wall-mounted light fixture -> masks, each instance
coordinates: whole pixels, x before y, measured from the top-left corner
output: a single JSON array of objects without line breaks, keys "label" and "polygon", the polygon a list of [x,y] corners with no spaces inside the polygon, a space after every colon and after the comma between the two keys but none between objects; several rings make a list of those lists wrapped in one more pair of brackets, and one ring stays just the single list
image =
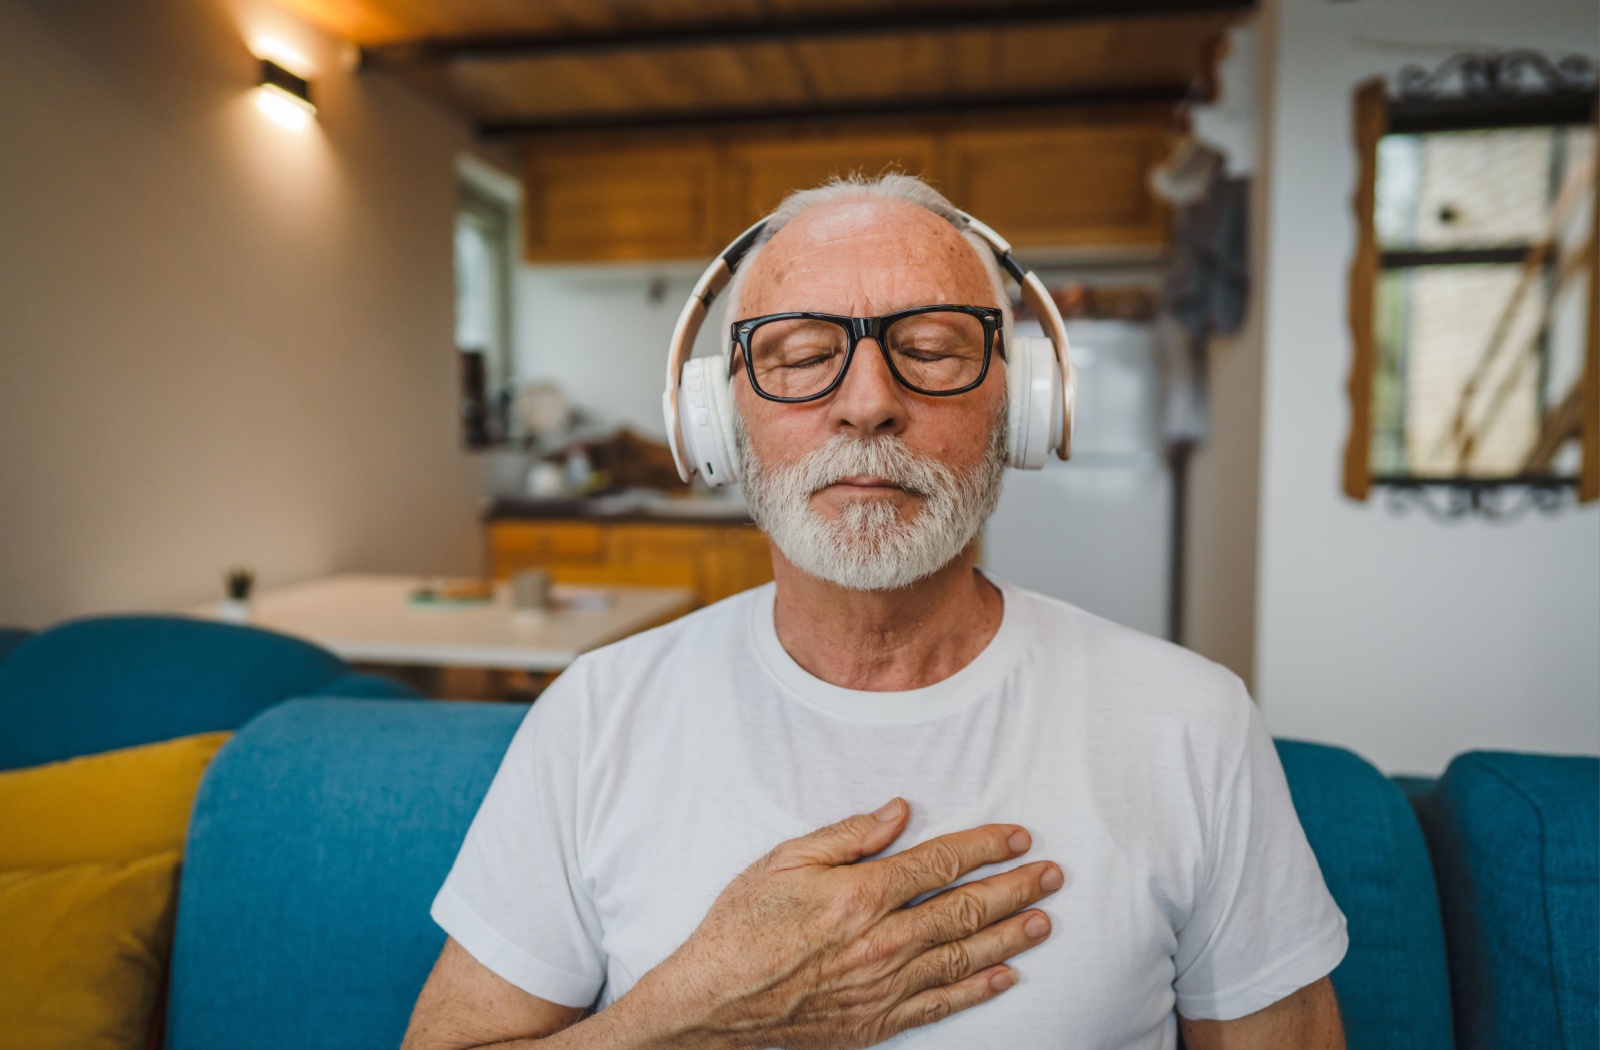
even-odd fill
[{"label": "wall-mounted light fixture", "polygon": [[269,118],[286,127],[296,129],[305,127],[315,112],[309,81],[286,68],[272,58],[262,57],[260,61],[260,85],[256,93],[258,106]]}]

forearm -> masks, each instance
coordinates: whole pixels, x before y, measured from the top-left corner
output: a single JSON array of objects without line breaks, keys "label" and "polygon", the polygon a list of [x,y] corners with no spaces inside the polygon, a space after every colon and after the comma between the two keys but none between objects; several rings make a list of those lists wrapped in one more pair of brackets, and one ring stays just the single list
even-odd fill
[{"label": "forearm", "polygon": [[520,1040],[493,1045],[496,1050],[618,1050],[691,1050],[702,1047],[723,1047],[727,1045],[682,1017],[688,1012],[675,1004],[664,1002],[652,986],[647,979],[602,1010],[590,1014],[571,1026],[539,1039]]},{"label": "forearm", "polygon": [[537,1018],[526,1018],[524,1030],[532,1034],[512,1039],[496,1038],[496,1033],[477,1027],[475,1011],[460,1009],[463,1001],[452,997],[439,1012],[421,1011],[414,1018],[402,1050],[649,1050],[689,1050],[694,1047],[715,1050],[741,1050],[737,1041],[715,1034],[690,1020],[696,1012],[687,997],[675,991],[664,975],[652,970],[641,983],[601,1011],[586,1014],[547,1004],[550,1009]]}]

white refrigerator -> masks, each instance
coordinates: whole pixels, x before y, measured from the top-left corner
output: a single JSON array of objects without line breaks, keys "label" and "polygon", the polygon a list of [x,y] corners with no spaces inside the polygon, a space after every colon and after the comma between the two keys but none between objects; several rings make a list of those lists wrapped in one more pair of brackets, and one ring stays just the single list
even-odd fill
[{"label": "white refrigerator", "polygon": [[[1042,471],[1007,471],[1000,505],[983,532],[981,562],[987,572],[1138,630],[1165,637],[1168,631],[1172,534],[1172,482],[1162,446],[1162,376],[1154,331],[1150,324],[1110,320],[1068,320],[1068,337],[1080,382],[1073,460],[1064,463],[1052,457]],[[1043,335],[1035,321],[1017,324],[1018,335]]]}]

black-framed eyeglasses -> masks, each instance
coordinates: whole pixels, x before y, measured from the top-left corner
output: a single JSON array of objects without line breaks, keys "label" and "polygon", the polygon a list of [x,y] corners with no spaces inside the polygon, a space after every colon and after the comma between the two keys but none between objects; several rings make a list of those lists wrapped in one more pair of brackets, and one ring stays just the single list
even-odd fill
[{"label": "black-framed eyeglasses", "polygon": [[931,304],[875,317],[855,317],[815,312],[777,313],[736,321],[731,324],[731,339],[742,351],[749,380],[756,393],[767,400],[792,403],[822,398],[840,386],[861,338],[874,338],[895,380],[915,393],[931,396],[951,396],[970,391],[984,382],[1003,317],[998,307]]}]

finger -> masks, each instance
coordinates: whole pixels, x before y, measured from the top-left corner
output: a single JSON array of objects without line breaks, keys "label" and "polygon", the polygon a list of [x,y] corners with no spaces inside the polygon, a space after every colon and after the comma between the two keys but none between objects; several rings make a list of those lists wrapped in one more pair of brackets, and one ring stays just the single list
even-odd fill
[{"label": "finger", "polygon": [[1041,910],[1031,910],[990,926],[967,938],[938,945],[919,955],[902,969],[896,980],[905,996],[930,988],[954,984],[975,973],[991,968],[1043,942],[1051,933],[1051,922]]},{"label": "finger", "polygon": [[984,865],[1011,859],[1026,852],[1031,845],[1031,839],[1025,829],[1015,825],[994,824],[940,836],[885,859],[866,865],[883,890],[888,908],[899,907],[919,895],[948,886],[962,876]]},{"label": "finger", "polygon": [[892,1033],[934,1023],[956,1013],[995,998],[1015,983],[1015,977],[1008,967],[1001,965],[982,971],[953,984],[931,988],[909,997],[889,1012],[887,1023]]},{"label": "finger", "polygon": [[1063,881],[1061,869],[1051,861],[1038,861],[950,889],[911,908],[886,918],[887,933],[902,940],[908,958],[937,945],[971,936],[1012,914],[1035,903],[1059,889]]},{"label": "finger", "polygon": [[779,845],[771,855],[780,868],[810,864],[841,865],[849,864],[878,852],[887,847],[905,828],[909,815],[909,805],[897,796],[874,813],[855,815]]}]

